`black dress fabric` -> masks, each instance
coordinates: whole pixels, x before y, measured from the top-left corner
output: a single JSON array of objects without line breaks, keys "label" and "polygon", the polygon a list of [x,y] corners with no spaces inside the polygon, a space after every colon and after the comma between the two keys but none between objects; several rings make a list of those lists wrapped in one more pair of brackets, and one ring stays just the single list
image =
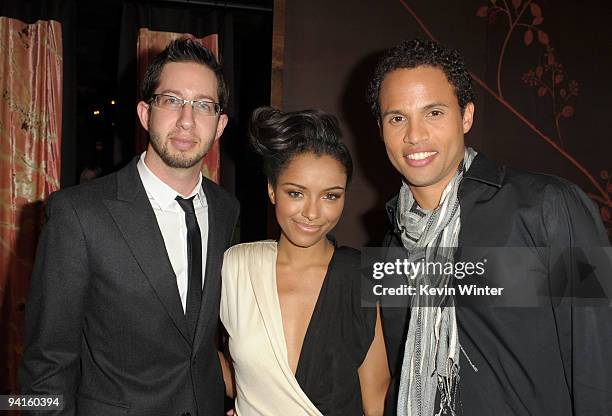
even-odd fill
[{"label": "black dress fabric", "polygon": [[376,318],[376,309],[372,307],[362,307],[361,302],[362,279],[359,272],[361,257],[359,251],[348,247],[340,247],[335,250],[331,260],[305,336],[296,372],[296,379],[305,393],[322,414],[329,416],[347,416],[363,414],[361,393],[358,372],[373,340]]}]

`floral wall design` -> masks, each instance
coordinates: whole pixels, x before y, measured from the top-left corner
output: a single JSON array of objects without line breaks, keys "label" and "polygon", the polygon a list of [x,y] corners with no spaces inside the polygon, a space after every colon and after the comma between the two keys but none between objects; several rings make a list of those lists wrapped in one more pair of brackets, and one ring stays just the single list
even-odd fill
[{"label": "floral wall design", "polygon": [[[545,21],[545,3],[531,0],[489,0],[474,10],[477,18],[486,19],[488,25],[500,28],[505,33],[499,46],[496,69],[496,81],[493,86],[473,72],[471,74],[475,82],[530,129],[541,139],[554,149],[558,156],[565,159],[579,171],[590,185],[590,189],[583,189],[599,207],[602,219],[611,237],[612,235],[612,176],[606,167],[589,168],[571,153],[568,144],[583,139],[564,135],[564,129],[580,109],[576,102],[580,92],[580,83],[568,74],[551,39],[564,34],[553,34],[547,33]],[[531,67],[521,74],[522,85],[508,85],[503,76],[504,71],[516,70],[506,65],[510,47],[515,43],[521,43],[525,49],[537,49],[540,58],[531,63]],[[506,88],[530,88],[536,98],[549,107],[549,117],[534,120],[525,115],[520,105],[509,101],[506,97]],[[433,40],[438,40],[412,6],[406,0],[399,0],[404,9],[412,16],[425,34]],[[517,53],[518,48],[514,48],[513,53]],[[528,55],[533,56],[533,51]]]}]

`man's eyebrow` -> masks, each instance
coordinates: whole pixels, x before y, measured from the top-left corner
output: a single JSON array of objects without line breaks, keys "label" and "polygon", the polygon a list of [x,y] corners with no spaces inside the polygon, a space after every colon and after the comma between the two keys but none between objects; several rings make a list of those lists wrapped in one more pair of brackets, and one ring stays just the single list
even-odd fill
[{"label": "man's eyebrow", "polygon": [[442,102],[436,102],[427,105],[422,108],[423,111],[426,111],[431,109],[435,107],[443,107],[447,108],[450,106]]},{"label": "man's eyebrow", "polygon": [[384,112],[381,114],[381,118],[383,118],[388,115],[392,114],[396,115],[397,114],[401,115],[405,115],[403,111],[396,109],[391,109],[393,110],[388,110]]},{"label": "man's eyebrow", "polygon": [[[444,107],[448,109],[449,105],[442,102],[435,102],[426,105],[420,108],[420,111],[427,111],[433,109],[431,108],[440,107]],[[406,115],[404,111],[397,109],[393,109],[385,111],[381,115],[381,117],[385,117],[385,116],[393,114],[394,115]]]},{"label": "man's eyebrow", "polygon": [[165,89],[161,91],[157,94],[163,94],[174,95],[178,97],[180,97],[180,93],[178,91],[170,89]]},{"label": "man's eyebrow", "polygon": [[[159,94],[167,94],[176,96],[178,98],[183,98],[180,92],[172,89],[165,89],[158,93]],[[199,101],[200,100],[205,100],[215,102],[215,100],[212,96],[205,94],[199,94],[201,95],[197,95],[194,99]]]},{"label": "man's eyebrow", "polygon": [[214,99],[212,96],[203,94],[204,95],[199,95],[194,98],[196,100],[204,100],[213,102],[217,102],[219,100]]}]

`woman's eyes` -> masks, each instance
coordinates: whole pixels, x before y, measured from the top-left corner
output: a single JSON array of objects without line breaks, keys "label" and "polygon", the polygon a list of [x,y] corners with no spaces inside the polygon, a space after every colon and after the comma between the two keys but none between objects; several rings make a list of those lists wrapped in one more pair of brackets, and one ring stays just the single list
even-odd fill
[{"label": "woman's eyes", "polygon": [[[339,199],[342,195],[337,193],[327,193],[322,196],[322,199],[329,200],[335,200]],[[303,197],[304,196],[302,192],[298,191],[287,191],[288,196],[293,199],[298,199]]]},{"label": "woman's eyes", "polygon": [[333,193],[327,193],[326,195],[325,193],[324,199],[331,200],[335,200],[339,199],[341,195]]}]

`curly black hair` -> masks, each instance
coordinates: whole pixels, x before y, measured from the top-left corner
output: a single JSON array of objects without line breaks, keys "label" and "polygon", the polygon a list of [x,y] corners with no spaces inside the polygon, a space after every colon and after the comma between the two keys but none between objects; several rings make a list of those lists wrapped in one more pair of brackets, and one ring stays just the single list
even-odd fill
[{"label": "curly black hair", "polygon": [[289,112],[284,112],[271,107],[260,107],[253,111],[248,129],[248,133],[252,147],[263,159],[264,171],[270,183],[274,186],[281,172],[294,157],[306,153],[311,153],[318,156],[327,155],[341,163],[345,170],[348,185],[352,177],[353,165],[352,159],[347,147],[341,140],[341,133],[337,120],[334,116],[317,109]]},{"label": "curly black hair", "polygon": [[380,115],[379,96],[381,84],[388,73],[398,69],[411,69],[423,66],[428,66],[441,69],[445,74],[449,82],[454,88],[462,114],[467,104],[475,100],[472,83],[472,79],[459,52],[431,40],[414,39],[404,41],[387,51],[378,62],[374,74],[367,91],[367,101],[374,116],[378,119]]}]

